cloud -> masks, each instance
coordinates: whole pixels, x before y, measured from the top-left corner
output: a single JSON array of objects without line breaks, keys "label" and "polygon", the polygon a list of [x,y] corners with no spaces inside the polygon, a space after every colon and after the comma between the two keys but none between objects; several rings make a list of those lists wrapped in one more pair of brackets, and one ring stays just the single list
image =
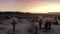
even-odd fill
[{"label": "cloud", "polygon": [[53,2],[60,2],[60,0],[40,0],[42,1]]},{"label": "cloud", "polygon": [[22,2],[28,2],[35,1],[39,1],[37,0],[0,0],[0,2],[13,2],[17,1]]},{"label": "cloud", "polygon": [[0,10],[12,10],[16,9],[17,11],[18,7],[18,6],[22,6],[18,4],[9,4],[11,5],[5,4],[0,4]]},{"label": "cloud", "polygon": [[35,1],[51,1],[60,2],[60,0],[16,0],[19,1],[24,2]]},{"label": "cloud", "polygon": [[0,2],[14,2],[18,0],[16,0],[0,0]]},{"label": "cloud", "polygon": [[[30,8],[36,7],[36,6],[40,6],[43,3],[43,5],[48,5],[48,4],[51,4],[55,2],[59,2],[60,0],[0,0],[0,8],[1,10],[14,10],[15,8],[16,10],[20,10],[20,9],[23,10],[23,9],[30,9]],[[43,2],[41,3],[41,2]],[[41,2],[40,1],[41,1]],[[56,3],[55,3],[56,4]],[[18,8],[18,9],[17,9]]]}]

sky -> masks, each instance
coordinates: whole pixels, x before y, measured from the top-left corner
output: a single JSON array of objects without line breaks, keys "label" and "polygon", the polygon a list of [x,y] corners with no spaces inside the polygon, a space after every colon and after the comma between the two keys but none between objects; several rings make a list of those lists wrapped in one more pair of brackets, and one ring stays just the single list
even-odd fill
[{"label": "sky", "polygon": [[42,13],[55,12],[60,12],[60,0],[0,0],[0,11],[17,11],[24,12],[37,13]]}]

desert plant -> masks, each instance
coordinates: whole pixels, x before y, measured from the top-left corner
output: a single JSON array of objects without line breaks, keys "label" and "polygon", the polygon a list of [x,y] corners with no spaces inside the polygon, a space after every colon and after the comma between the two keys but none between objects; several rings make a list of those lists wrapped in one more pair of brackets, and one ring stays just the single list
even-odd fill
[{"label": "desert plant", "polygon": [[12,17],[13,22],[11,23],[13,26],[13,34],[15,34],[15,28],[16,24],[20,23],[19,22],[19,21],[16,17]]}]

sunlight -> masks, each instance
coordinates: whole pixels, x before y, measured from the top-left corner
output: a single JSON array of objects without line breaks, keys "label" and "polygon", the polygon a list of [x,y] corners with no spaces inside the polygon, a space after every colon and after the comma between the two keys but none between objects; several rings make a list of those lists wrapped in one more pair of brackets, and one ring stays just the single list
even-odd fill
[{"label": "sunlight", "polygon": [[58,4],[51,4],[53,5],[48,5],[40,6],[28,9],[30,11],[36,13],[43,13],[54,12],[60,12],[60,5]]}]

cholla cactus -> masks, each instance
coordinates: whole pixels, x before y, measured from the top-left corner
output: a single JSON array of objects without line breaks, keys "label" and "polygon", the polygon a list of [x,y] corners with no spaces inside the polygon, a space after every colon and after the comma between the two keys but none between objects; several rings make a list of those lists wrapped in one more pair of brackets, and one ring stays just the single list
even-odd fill
[{"label": "cholla cactus", "polygon": [[34,24],[35,27],[39,28],[39,24],[40,23],[36,22]]},{"label": "cholla cactus", "polygon": [[12,19],[13,30],[13,34],[15,34],[15,28],[16,24],[20,23],[19,22],[18,18],[17,18],[13,16]]},{"label": "cholla cactus", "polygon": [[0,20],[2,20],[2,16],[0,14]]},{"label": "cholla cactus", "polygon": [[20,23],[19,22],[18,18],[14,17],[12,17],[13,22],[16,24]]},{"label": "cholla cactus", "polygon": [[1,24],[1,19],[2,19],[0,14],[0,22]]},{"label": "cholla cactus", "polygon": [[37,33],[38,30],[37,30],[39,27],[39,23],[37,22],[34,23],[35,30],[34,34],[38,34]]}]

